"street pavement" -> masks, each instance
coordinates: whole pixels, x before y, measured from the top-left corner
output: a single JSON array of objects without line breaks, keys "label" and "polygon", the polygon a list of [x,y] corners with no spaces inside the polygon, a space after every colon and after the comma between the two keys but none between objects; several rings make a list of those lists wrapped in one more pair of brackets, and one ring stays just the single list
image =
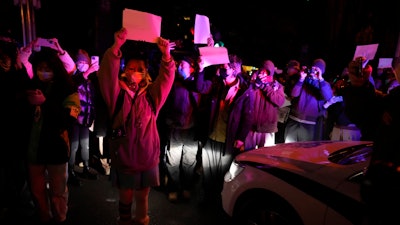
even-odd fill
[{"label": "street pavement", "polygon": [[[116,225],[116,219],[118,215],[118,192],[116,188],[112,187],[110,182],[107,176],[101,175],[98,181],[84,180],[82,187],[70,187],[70,203],[68,224],[75,225],[87,224],[94,225]],[[170,203],[167,199],[166,193],[160,189],[152,189],[150,193],[149,202],[149,207],[150,225],[211,225],[228,224],[227,219],[221,208],[220,204],[214,204],[210,205],[204,204],[200,204],[199,193],[197,187],[194,191],[191,199],[187,202]]]},{"label": "street pavement", "polygon": [[[117,225],[118,207],[118,192],[116,188],[112,186],[108,176],[99,173],[99,180],[86,180],[82,179],[82,186],[78,187],[69,185],[69,209],[67,221],[67,225]],[[190,200],[183,202],[172,203],[168,201],[166,193],[160,188],[153,188],[150,193],[149,200],[149,207],[150,225],[229,225],[229,220],[222,209],[220,201],[214,203],[202,204],[200,200],[201,185],[197,184]],[[16,218],[10,221],[2,221],[1,224],[6,225],[34,225],[33,217],[24,217]]]}]

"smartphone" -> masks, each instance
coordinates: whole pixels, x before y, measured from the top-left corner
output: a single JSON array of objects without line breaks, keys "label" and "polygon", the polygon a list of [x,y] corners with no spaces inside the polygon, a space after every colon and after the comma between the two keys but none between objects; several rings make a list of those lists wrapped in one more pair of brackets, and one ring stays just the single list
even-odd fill
[{"label": "smartphone", "polygon": [[54,41],[50,39],[40,38],[38,38],[37,43],[37,45],[46,47],[53,48],[54,46]]},{"label": "smartphone", "polygon": [[91,64],[96,64],[97,63],[98,65],[99,61],[99,56],[91,56]]}]

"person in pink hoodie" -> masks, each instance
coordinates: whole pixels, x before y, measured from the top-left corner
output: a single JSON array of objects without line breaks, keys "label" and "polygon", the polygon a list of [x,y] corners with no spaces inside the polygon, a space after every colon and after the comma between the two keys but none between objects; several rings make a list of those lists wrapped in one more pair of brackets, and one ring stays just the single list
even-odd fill
[{"label": "person in pink hoodie", "polygon": [[[128,32],[125,27],[114,33],[114,44],[106,50],[102,59],[98,73],[99,84],[101,93],[107,105],[110,118],[116,113],[111,125],[113,131],[119,131],[119,135],[107,135],[109,145],[112,165],[111,170],[111,177],[113,185],[119,189],[119,215],[118,224],[122,225],[129,224],[139,224],[148,225],[150,220],[148,214],[148,199],[150,188],[160,184],[159,176],[160,140],[156,122],[161,108],[164,104],[174,81],[176,66],[170,52],[176,44],[160,37],[156,41],[162,55],[158,73],[153,83],[148,70],[147,59],[139,57],[126,58],[122,74],[120,74],[120,66],[122,55],[121,47],[125,44]],[[134,198],[136,206],[133,220],[132,218],[132,205]],[[122,99],[121,109],[116,109],[118,99]]]}]

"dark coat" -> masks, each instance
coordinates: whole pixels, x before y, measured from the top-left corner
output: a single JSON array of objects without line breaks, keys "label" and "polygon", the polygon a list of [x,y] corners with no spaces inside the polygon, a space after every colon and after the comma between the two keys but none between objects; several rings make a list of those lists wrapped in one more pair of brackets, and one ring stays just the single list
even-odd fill
[{"label": "dark coat", "polygon": [[176,75],[174,83],[165,105],[165,117],[166,123],[170,128],[185,129],[194,128],[198,121],[197,119],[199,104],[201,95],[195,91],[195,81],[193,75],[184,80],[180,75]]},{"label": "dark coat", "polygon": [[72,104],[76,107],[80,107],[79,98],[71,80],[56,79],[53,83],[45,84],[33,77],[34,89],[40,89],[46,97],[46,101],[40,106],[40,121],[35,121],[34,115],[37,115],[37,106],[31,106],[31,122],[28,124],[32,125],[31,130],[31,135],[28,153],[28,159],[30,163],[47,164],[60,164],[68,162],[70,154],[70,149],[69,145],[68,132],[76,121],[75,117],[71,116],[71,109],[67,106]]},{"label": "dark coat", "polygon": [[[249,131],[250,131],[253,120],[254,98],[254,93],[250,93],[254,90],[248,88],[247,82],[242,79],[241,76],[237,76],[240,82],[238,91],[228,109],[229,115],[227,126],[225,146],[225,152],[233,154],[237,154],[237,149],[233,148],[235,140],[240,140],[244,142]],[[224,96],[222,96],[223,89],[225,85],[221,79],[215,78],[211,80],[204,80],[204,73],[199,73],[197,79],[196,84],[197,90],[201,93],[210,95],[210,98],[207,112],[210,114],[208,134],[211,134],[217,122],[220,102]]]}]

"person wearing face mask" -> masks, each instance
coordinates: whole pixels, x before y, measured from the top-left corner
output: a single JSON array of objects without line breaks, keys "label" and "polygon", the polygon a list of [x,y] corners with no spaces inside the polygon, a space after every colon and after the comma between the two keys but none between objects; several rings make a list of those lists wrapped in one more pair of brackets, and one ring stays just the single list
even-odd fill
[{"label": "person wearing face mask", "polygon": [[33,195],[39,221],[38,222],[45,224],[51,223],[58,224],[65,224],[67,219],[68,205],[68,196],[69,194],[67,182],[68,178],[68,162],[70,155],[69,131],[77,119],[81,109],[79,97],[70,75],[65,68],[56,51],[52,49],[43,49],[31,56],[31,60],[33,71],[33,77],[27,95],[30,104],[29,115],[29,132],[27,156],[29,178],[31,191]]},{"label": "person wearing face mask", "polygon": [[245,145],[245,150],[251,150],[260,147],[275,145],[275,134],[278,130],[278,120],[279,108],[285,103],[285,95],[283,86],[278,81],[274,79],[275,68],[274,63],[270,60],[264,60],[262,66],[252,74],[251,87],[254,91],[255,96],[254,105],[253,125],[252,125],[251,129],[246,138]]},{"label": "person wearing face mask", "polygon": [[[157,119],[161,108],[164,104],[171,89],[175,76],[176,67],[171,52],[176,44],[161,37],[157,37],[157,46],[161,54],[161,58],[157,76],[153,82],[148,71],[147,57],[139,54],[140,50],[138,46],[125,45],[128,35],[127,28],[122,28],[114,33],[114,43],[103,55],[98,75],[100,90],[108,108],[108,115],[111,120],[111,134],[106,136],[111,156],[111,172],[110,176],[113,186],[118,188],[119,196],[118,212],[119,216],[117,220],[119,225],[148,225],[150,220],[148,213],[148,199],[151,187],[159,186],[160,139],[157,127]],[[123,71],[123,75],[119,72],[123,51],[125,56]],[[132,218],[132,208],[134,208],[134,218]]]},{"label": "person wearing face mask", "polygon": [[191,196],[191,192],[194,186],[194,174],[197,161],[196,156],[199,149],[199,144],[196,138],[197,125],[199,116],[198,111],[201,95],[195,91],[195,78],[192,73],[193,69],[193,59],[188,56],[184,56],[177,61],[177,70],[173,86],[163,109],[165,115],[164,122],[167,128],[167,142],[165,154],[166,154],[166,167],[169,175],[167,184],[168,200],[172,202],[177,202],[181,196],[185,200],[189,200]]},{"label": "person wearing face mask", "polygon": [[216,203],[220,202],[220,194],[222,190],[223,182],[223,177],[228,170],[233,158],[245,148],[245,140],[251,127],[254,107],[254,97],[253,90],[248,87],[248,83],[240,76],[242,59],[234,54],[229,54],[229,63],[218,65],[212,80],[204,79],[205,69],[201,56],[199,59],[199,70],[197,75],[196,86],[197,91],[207,96],[206,110],[204,114],[209,114],[207,139],[202,149],[203,184],[204,194],[204,199],[201,199],[201,203]]},{"label": "person wearing face mask", "polygon": [[95,72],[99,70],[99,64],[97,63],[92,64],[88,53],[84,49],[79,49],[75,57],[76,69],[72,76],[72,78],[79,94],[81,105],[81,110],[77,120],[70,133],[70,141],[71,153],[69,161],[69,169],[68,167],[69,174],[68,183],[79,186],[80,185],[80,181],[75,173],[74,168],[76,164],[76,154],[80,146],[81,158],[83,162],[83,170],[82,177],[88,179],[94,180],[97,179],[97,172],[89,166],[90,150],[89,151],[90,130],[94,122],[96,113],[95,106],[95,92],[92,80],[94,76],[96,76]]}]

